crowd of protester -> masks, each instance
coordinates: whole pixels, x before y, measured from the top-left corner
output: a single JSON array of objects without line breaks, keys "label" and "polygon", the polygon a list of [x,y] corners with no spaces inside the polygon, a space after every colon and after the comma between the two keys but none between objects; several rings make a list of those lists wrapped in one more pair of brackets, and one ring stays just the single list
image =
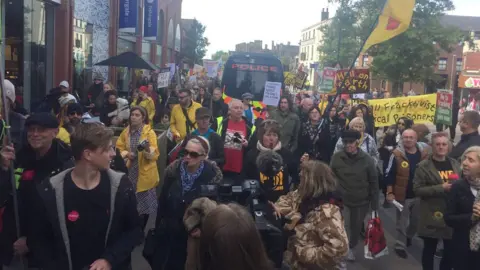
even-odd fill
[{"label": "crowd of protester", "polygon": [[[349,97],[301,94],[281,96],[277,107],[253,108],[253,94],[245,93],[225,104],[221,88],[215,88],[213,83],[156,90],[154,82],[132,90],[128,98],[120,98],[112,85],[97,75],[85,98],[81,99],[69,89],[68,81],[51,91],[31,113],[22,110],[15,97],[15,87],[8,81],[3,82],[8,102],[5,108],[10,117],[9,127],[2,121],[0,136],[2,140],[0,181],[0,260],[5,269],[15,269],[15,265],[26,263],[29,268],[84,270],[131,269],[131,251],[144,242],[143,254],[154,270],[205,269],[211,270],[238,269],[345,269],[347,261],[356,262],[355,248],[365,233],[365,219],[379,208],[379,197],[385,197],[383,207],[392,207],[393,202],[402,203],[403,211],[396,209],[395,255],[406,259],[414,236],[419,235],[423,241],[422,264],[424,270],[433,270],[433,259],[440,241],[444,244],[440,270],[461,270],[480,269],[480,136],[478,132],[480,114],[471,107],[458,117],[462,137],[456,145],[452,144],[452,126],[449,134],[442,132],[430,134],[428,127],[402,116],[393,127],[375,128],[372,112],[367,103],[353,105]],[[241,186],[245,180],[257,180],[262,189],[261,198],[267,218],[281,232],[266,235],[258,231],[256,222],[247,209],[235,203],[224,204],[205,197],[203,187],[228,183]],[[150,216],[155,216],[155,225],[143,239]],[[368,98],[385,98],[384,92],[373,91]],[[10,128],[11,142],[7,143],[6,128]],[[15,184],[10,181],[10,174],[15,176]],[[114,129],[121,133],[114,137]]]}]

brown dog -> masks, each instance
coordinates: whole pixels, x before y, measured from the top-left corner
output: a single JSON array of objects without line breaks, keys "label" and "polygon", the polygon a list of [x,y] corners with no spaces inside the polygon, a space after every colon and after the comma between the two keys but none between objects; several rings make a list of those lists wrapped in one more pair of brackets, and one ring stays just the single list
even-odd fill
[{"label": "brown dog", "polygon": [[185,266],[185,270],[197,270],[198,265],[199,251],[200,230],[202,222],[208,213],[212,210],[216,208],[217,203],[207,198],[198,198],[192,202],[185,212],[183,219],[184,224],[189,235],[187,246],[187,257]]}]

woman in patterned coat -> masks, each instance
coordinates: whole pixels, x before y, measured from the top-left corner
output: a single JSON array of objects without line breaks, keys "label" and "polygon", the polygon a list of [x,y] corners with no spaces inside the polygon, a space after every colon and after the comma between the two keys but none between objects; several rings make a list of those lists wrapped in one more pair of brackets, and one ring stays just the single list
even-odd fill
[{"label": "woman in patterned coat", "polygon": [[324,162],[303,160],[302,165],[300,185],[298,189],[280,197],[278,201],[273,205],[277,216],[282,216],[291,221],[285,228],[293,234],[289,237],[287,249],[284,256],[285,261],[291,269],[302,270],[312,269],[325,270],[336,269],[340,267],[342,259],[348,252],[348,240],[341,211],[341,200],[334,194],[336,187],[336,180],[330,168]]}]

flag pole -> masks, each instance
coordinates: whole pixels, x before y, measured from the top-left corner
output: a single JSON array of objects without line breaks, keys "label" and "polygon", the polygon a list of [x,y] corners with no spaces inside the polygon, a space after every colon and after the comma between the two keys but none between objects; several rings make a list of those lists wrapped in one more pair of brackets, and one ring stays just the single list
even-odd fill
[{"label": "flag pole", "polygon": [[[9,105],[4,87],[4,72],[3,65],[0,65],[0,89],[2,101],[2,113],[4,121],[4,126],[6,138],[6,145],[12,145],[12,141],[10,129],[9,109],[6,109]],[[20,229],[19,214],[18,198],[17,193],[17,188],[14,171],[14,166],[12,161],[9,168],[10,181],[12,190],[12,194],[14,215],[17,240],[21,237]],[[4,43],[3,34],[0,38],[0,46]],[[4,60],[2,52],[0,53],[0,60]],[[25,269],[25,265],[21,259],[22,269]]]},{"label": "flag pole", "polygon": [[[364,40],[363,41],[361,46],[352,62],[346,75],[345,75],[339,88],[337,88],[336,94],[333,100],[327,104],[327,106],[324,112],[324,117],[328,116],[328,113],[331,109],[336,98],[340,95],[342,90],[345,86],[347,79],[349,79],[351,71],[353,70],[355,66],[356,60],[360,55],[362,52],[364,47],[372,33],[375,29],[378,23],[380,15],[383,13],[381,12],[380,12],[376,19],[372,24],[370,27],[368,34]],[[388,0],[385,0],[385,2],[384,6],[385,6]]]}]

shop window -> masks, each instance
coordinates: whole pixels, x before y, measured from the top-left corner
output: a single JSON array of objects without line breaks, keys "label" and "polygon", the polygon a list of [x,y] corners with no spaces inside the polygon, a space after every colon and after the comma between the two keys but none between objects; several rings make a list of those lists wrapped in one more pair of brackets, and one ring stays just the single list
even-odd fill
[{"label": "shop window", "polygon": [[160,45],[156,45],[156,51],[155,64],[160,67],[161,66],[162,58],[162,46]]},{"label": "shop window", "polygon": [[480,31],[475,31],[474,34],[474,40],[480,40]]},{"label": "shop window", "polygon": [[84,98],[92,82],[93,78],[92,71],[93,29],[93,25],[78,19],[75,19],[74,31],[73,52],[73,61],[74,65],[73,74],[72,90],[76,91],[80,96]]},{"label": "shop window", "polygon": [[458,72],[462,71],[463,67],[463,59],[461,58],[457,58],[456,63],[456,71]]},{"label": "shop window", "polygon": [[368,55],[364,55],[363,58],[362,67],[368,67],[369,61],[369,57]]},{"label": "shop window", "polygon": [[[117,74],[116,79],[117,79],[116,83],[117,89],[121,96],[127,96],[129,90],[129,86],[131,75],[129,72],[128,68],[122,67],[117,67],[116,70]],[[136,40],[134,36],[119,36],[117,42],[117,55],[125,52],[130,51],[135,52],[135,40]]]},{"label": "shop window", "polygon": [[438,67],[437,65],[438,70],[443,71],[447,69],[447,59],[445,58],[440,58],[438,62]]},{"label": "shop window", "polygon": [[148,61],[150,61],[151,55],[151,44],[149,42],[143,41],[142,44],[142,58],[143,58]]}]

